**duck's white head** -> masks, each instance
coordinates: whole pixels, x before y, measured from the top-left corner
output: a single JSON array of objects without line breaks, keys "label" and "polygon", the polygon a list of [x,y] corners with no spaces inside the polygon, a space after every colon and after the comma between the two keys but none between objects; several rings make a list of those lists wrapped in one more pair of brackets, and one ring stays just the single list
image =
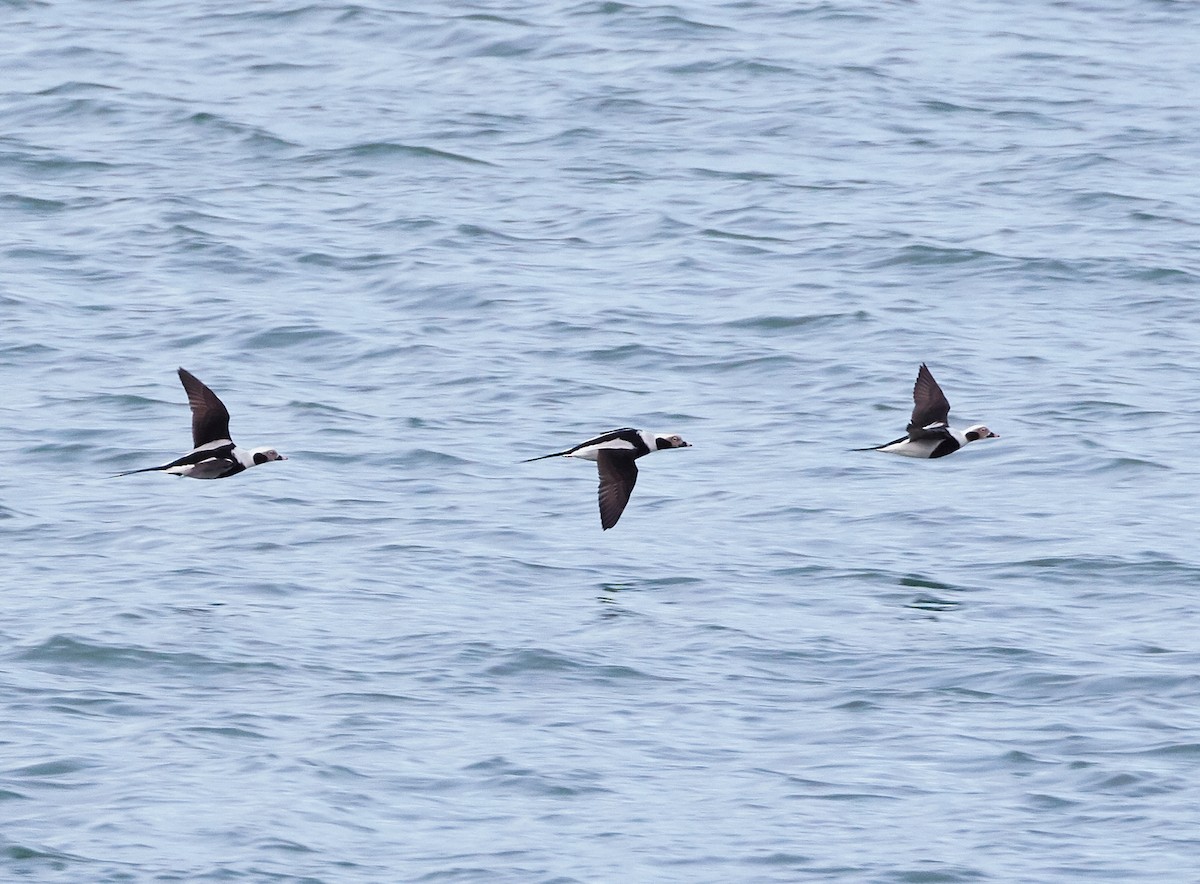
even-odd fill
[{"label": "duck's white head", "polygon": [[250,453],[253,465],[260,465],[271,461],[286,460],[287,458],[279,453],[274,448],[254,448]]},{"label": "duck's white head", "polygon": [[967,428],[963,434],[967,442],[970,442],[988,438],[999,438],[998,434],[992,431],[985,425],[978,424]]},{"label": "duck's white head", "polygon": [[660,450],[673,448],[692,447],[689,443],[683,440],[682,437],[676,434],[655,434],[656,448]]}]

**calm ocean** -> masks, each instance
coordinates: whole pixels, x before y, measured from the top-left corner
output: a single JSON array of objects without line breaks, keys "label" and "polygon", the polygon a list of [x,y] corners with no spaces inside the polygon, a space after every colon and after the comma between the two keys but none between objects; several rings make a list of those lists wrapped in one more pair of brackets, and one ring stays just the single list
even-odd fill
[{"label": "calm ocean", "polygon": [[[0,21],[0,881],[669,883],[1200,881],[1200,461],[1196,454],[1200,358],[1200,3],[1139,0],[1036,2],[508,2],[420,3],[3,0]],[[231,409],[233,439],[290,457],[217,483],[113,473],[168,462],[191,447],[180,365],[204,379]],[[520,463],[621,425],[681,434],[694,448],[651,455],[620,524],[600,531],[594,465],[567,459]],[[922,360],[945,388],[957,427],[984,421],[1001,436],[933,462],[851,451],[902,435]]]}]

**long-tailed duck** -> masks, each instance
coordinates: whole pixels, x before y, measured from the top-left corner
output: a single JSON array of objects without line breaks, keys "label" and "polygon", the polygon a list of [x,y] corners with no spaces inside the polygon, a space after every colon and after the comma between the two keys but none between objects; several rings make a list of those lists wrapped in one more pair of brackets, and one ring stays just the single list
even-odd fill
[{"label": "long-tailed duck", "polygon": [[602,529],[607,530],[616,524],[627,504],[637,479],[638,471],[635,460],[654,451],[692,446],[676,434],[656,434],[631,428],[620,428],[602,434],[566,450],[529,459],[525,463],[558,456],[582,458],[596,462],[599,476],[599,506]]},{"label": "long-tailed duck", "polygon": [[986,426],[978,423],[962,431],[951,428],[948,423],[949,403],[927,366],[923,362],[919,369],[913,392],[914,408],[907,429],[907,435],[883,445],[856,450],[876,450],[916,458],[939,458],[953,453],[969,442],[987,438],[999,438]]},{"label": "long-tailed duck", "polygon": [[163,471],[175,475],[203,479],[218,479],[239,473],[250,467],[273,461],[288,459],[272,448],[265,447],[246,450],[235,445],[229,437],[229,413],[219,398],[201,381],[181,367],[177,371],[187,394],[192,414],[193,449],[178,459],[161,466],[131,470],[117,475],[121,476],[150,471]]}]

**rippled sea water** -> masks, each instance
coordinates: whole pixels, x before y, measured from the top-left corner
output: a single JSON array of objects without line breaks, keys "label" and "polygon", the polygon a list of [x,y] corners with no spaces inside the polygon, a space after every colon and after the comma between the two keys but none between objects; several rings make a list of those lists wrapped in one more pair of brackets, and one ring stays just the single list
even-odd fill
[{"label": "rippled sea water", "polygon": [[[0,4],[0,456],[0,879],[50,881],[912,882],[1193,881],[1199,852],[1200,676],[1196,394],[1200,389],[1199,4],[1179,2],[835,2],[346,4],[11,1]],[[187,450],[189,417],[177,365],[204,379],[230,407],[237,442],[277,447],[290,458],[217,483],[112,473],[165,462]],[[622,424],[680,433],[696,447],[649,456],[621,524],[600,532],[592,465],[568,460],[519,463]],[[1002,437],[928,463],[849,450],[901,435],[919,362],[934,369],[960,426],[984,420]]]}]

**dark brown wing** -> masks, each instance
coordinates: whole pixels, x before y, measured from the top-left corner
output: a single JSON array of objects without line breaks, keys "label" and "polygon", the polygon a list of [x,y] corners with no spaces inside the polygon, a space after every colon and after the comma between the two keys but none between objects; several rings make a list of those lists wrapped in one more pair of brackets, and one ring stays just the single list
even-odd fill
[{"label": "dark brown wing", "polygon": [[950,406],[948,401],[926,365],[922,363],[919,369],[913,392],[914,408],[908,430],[910,438],[916,439],[928,435],[924,429],[933,424],[947,424]]},{"label": "dark brown wing", "polygon": [[230,440],[229,429],[230,416],[226,408],[220,400],[208,387],[181,366],[178,370],[180,379],[187,393],[192,413],[192,430],[194,447],[198,447],[217,440]]},{"label": "dark brown wing", "polygon": [[599,478],[599,505],[602,529],[607,530],[616,524],[627,504],[636,482],[638,471],[633,452],[618,450],[605,449],[598,452],[597,459]]}]

